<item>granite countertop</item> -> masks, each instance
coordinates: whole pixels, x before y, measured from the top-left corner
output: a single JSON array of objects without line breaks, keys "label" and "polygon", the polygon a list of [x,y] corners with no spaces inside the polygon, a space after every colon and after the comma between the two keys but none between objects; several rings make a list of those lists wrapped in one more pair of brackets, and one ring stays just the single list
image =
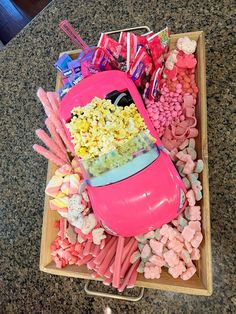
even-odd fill
[{"label": "granite countertop", "polygon": [[[235,147],[233,95],[234,81],[232,67],[235,54],[233,50],[233,21],[232,0],[219,1],[185,0],[175,1],[144,1],[140,0],[118,1],[55,0],[6,46],[0,53],[1,75],[1,121],[0,125],[1,137],[0,145],[2,170],[0,175],[1,181],[0,238],[1,262],[0,295],[0,313],[64,313],[70,311],[74,313],[102,313],[104,306],[109,305],[114,313],[211,313],[232,313],[236,305],[234,266],[233,199],[235,200],[235,179],[233,173]],[[32,150],[32,146],[36,140],[34,132],[36,128],[42,127],[45,116],[41,105],[36,97],[37,88],[41,86],[48,90],[54,90],[56,72],[53,65],[60,52],[75,48],[68,38],[58,29],[58,23],[67,17],[78,29],[81,35],[89,44],[96,43],[101,31],[146,24],[152,29],[157,31],[169,25],[173,33],[201,30],[205,31],[206,39],[208,112],[209,168],[211,207],[214,294],[210,297],[185,295],[145,289],[145,297],[137,303],[87,297],[83,291],[84,281],[75,279],[53,276],[39,271],[39,256],[47,162]]]}]

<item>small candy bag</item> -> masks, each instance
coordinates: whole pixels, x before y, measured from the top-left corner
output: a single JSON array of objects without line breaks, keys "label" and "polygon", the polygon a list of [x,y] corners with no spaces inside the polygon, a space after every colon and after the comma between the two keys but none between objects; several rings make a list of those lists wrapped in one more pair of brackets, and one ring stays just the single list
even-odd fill
[{"label": "small candy bag", "polygon": [[147,39],[151,37],[154,33],[155,32],[151,31],[150,32],[140,35],[136,35],[137,39],[137,50],[141,47],[146,46],[147,42],[148,43]]},{"label": "small candy bag", "polygon": [[144,90],[146,83],[150,81],[154,68],[153,62],[151,57],[147,52],[145,47],[141,47],[138,51],[134,61],[128,73],[128,74],[137,86]]},{"label": "small candy bag", "polygon": [[160,84],[161,76],[163,71],[163,67],[159,67],[153,74],[151,79],[149,88],[147,92],[148,94],[148,98],[151,100],[155,100],[158,96],[160,88]]},{"label": "small candy bag", "polygon": [[74,73],[79,73],[81,70],[81,66],[79,58],[77,59],[67,63],[69,70],[70,68],[73,72]]},{"label": "small candy bag", "polygon": [[64,53],[58,60],[54,65],[61,73],[64,70],[68,69],[68,62],[71,62],[72,60],[70,56],[68,54]]},{"label": "small candy bag", "polygon": [[154,64],[156,69],[158,69],[161,67],[162,67],[164,60],[164,53],[167,52],[169,44],[169,32],[167,26],[165,29],[156,34],[155,34],[147,39],[149,48],[153,59]]},{"label": "small candy bag", "polygon": [[128,72],[135,58],[137,51],[137,47],[138,43],[137,41],[137,37],[134,33],[128,32],[127,35],[127,43],[126,66],[127,64],[126,72]]},{"label": "small candy bag", "polygon": [[117,59],[119,58],[122,47],[122,45],[118,42],[113,39],[106,34],[102,33],[99,40],[97,47],[102,48],[104,48],[108,50],[115,59]]}]

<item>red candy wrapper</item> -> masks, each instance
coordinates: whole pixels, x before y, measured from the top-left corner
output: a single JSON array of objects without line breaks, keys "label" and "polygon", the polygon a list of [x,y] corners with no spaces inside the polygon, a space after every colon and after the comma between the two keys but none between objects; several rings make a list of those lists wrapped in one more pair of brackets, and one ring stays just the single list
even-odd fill
[{"label": "red candy wrapper", "polygon": [[127,35],[127,54],[126,63],[127,67],[126,72],[128,72],[135,58],[137,51],[137,37],[134,33],[128,32]]},{"label": "red candy wrapper", "polygon": [[148,53],[145,47],[141,48],[140,47],[132,64],[128,73],[131,78],[134,82],[140,89],[142,93],[145,88],[146,83],[150,81],[152,74],[154,71],[154,67],[153,62],[151,57]]},{"label": "red candy wrapper", "polygon": [[169,32],[167,26],[165,29],[156,34],[155,34],[147,39],[149,48],[151,53],[156,70],[157,70],[161,67],[162,67],[164,60],[164,54],[167,52],[169,44]]},{"label": "red candy wrapper", "polygon": [[139,49],[141,47],[147,46],[145,45],[148,43],[147,39],[151,37],[154,33],[155,32],[151,31],[150,32],[140,35],[135,36],[137,37],[137,48]]},{"label": "red candy wrapper", "polygon": [[160,88],[160,82],[163,69],[163,67],[159,67],[159,69],[155,70],[155,71],[152,76],[149,87],[147,91],[147,95],[144,96],[146,96],[151,100],[155,100],[158,96]]},{"label": "red candy wrapper", "polygon": [[112,55],[115,59],[117,59],[119,58],[122,47],[122,45],[110,37],[106,34],[102,33],[99,40],[97,47],[104,48],[108,50]]}]

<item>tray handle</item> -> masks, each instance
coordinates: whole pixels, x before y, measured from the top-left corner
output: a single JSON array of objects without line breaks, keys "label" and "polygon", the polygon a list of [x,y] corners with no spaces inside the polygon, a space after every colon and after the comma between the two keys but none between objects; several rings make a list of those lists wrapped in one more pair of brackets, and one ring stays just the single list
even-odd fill
[{"label": "tray handle", "polygon": [[85,283],[84,289],[87,295],[94,296],[104,297],[109,298],[123,300],[134,302],[141,300],[144,294],[144,288],[142,287],[138,296],[129,296],[114,294],[107,293],[91,290],[89,289],[89,285],[91,281],[89,280]]},{"label": "tray handle", "polygon": [[148,33],[149,31],[150,33],[150,28],[148,26],[144,25],[140,26],[131,28],[127,28],[113,31],[105,32],[105,34],[114,34],[119,33],[123,31],[125,32],[130,31],[138,30],[142,29],[146,29]]}]

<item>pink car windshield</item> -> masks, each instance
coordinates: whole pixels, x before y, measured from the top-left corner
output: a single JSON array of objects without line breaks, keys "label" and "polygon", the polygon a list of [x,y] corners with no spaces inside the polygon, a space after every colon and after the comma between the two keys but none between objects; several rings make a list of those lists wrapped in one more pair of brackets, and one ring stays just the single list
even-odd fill
[{"label": "pink car windshield", "polygon": [[133,175],[142,170],[148,166],[155,160],[159,157],[160,152],[158,148],[150,136],[147,131],[143,131],[129,140],[112,150],[107,153],[95,158],[87,159],[81,159],[80,162],[84,174],[87,181],[89,185],[94,186],[102,186],[120,181],[129,177]]}]

